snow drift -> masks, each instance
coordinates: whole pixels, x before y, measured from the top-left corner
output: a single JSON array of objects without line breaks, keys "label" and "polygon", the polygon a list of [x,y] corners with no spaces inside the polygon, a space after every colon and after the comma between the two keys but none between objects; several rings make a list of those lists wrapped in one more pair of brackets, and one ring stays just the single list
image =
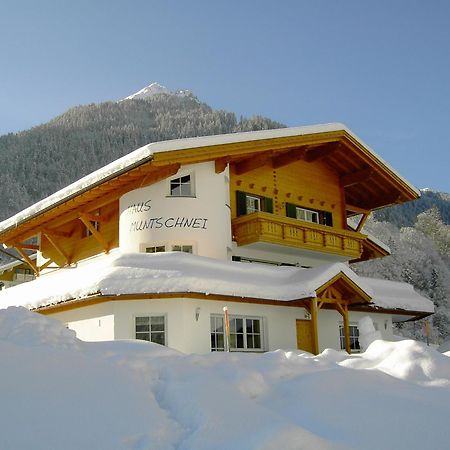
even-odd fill
[{"label": "snow drift", "polygon": [[1,372],[0,449],[54,449],[77,450],[81,448],[101,450],[208,449],[370,449],[391,448],[402,449],[447,449],[450,436],[448,418],[450,411],[450,358],[414,341],[388,342],[374,341],[364,354],[349,356],[341,352],[328,350],[317,356],[295,350],[280,350],[263,354],[213,353],[206,355],[187,355],[150,343],[130,341],[90,343],[80,341],[60,323],[22,308],[11,307],[0,311],[0,368]]}]

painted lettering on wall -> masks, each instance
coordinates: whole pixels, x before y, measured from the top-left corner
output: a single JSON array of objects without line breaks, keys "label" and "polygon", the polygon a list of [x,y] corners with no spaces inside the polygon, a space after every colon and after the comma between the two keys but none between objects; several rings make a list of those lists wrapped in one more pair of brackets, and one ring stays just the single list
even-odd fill
[{"label": "painted lettering on wall", "polygon": [[137,213],[146,212],[150,210],[151,208],[151,199],[148,199],[148,200],[140,202],[135,203],[127,207],[124,212],[129,215],[132,215]]},{"label": "painted lettering on wall", "polygon": [[130,225],[130,232],[135,231],[142,231],[147,229],[176,228],[207,229],[207,218],[203,218],[173,217],[163,218],[165,217],[156,217],[152,218],[133,221]]}]

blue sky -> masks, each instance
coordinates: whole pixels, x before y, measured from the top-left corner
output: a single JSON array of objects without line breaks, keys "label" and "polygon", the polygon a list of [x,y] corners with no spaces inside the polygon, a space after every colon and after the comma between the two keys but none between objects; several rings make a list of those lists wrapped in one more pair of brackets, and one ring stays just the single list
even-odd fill
[{"label": "blue sky", "polygon": [[288,1],[242,0],[212,1],[70,0],[1,0],[0,8],[0,134],[22,130],[45,122],[73,106],[122,98],[157,80],[170,89],[189,89],[208,105],[248,116],[260,114],[291,126],[342,121],[415,186],[450,192],[450,138],[447,132],[450,122],[450,3],[444,0],[429,2],[410,0],[364,2],[360,0],[331,1],[307,0]]}]

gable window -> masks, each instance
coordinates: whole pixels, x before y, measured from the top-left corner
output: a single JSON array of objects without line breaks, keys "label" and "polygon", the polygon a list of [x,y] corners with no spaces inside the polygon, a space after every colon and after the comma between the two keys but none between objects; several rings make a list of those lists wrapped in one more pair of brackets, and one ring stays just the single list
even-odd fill
[{"label": "gable window", "polygon": [[239,191],[236,192],[237,206],[237,216],[249,214],[260,211],[264,212],[273,213],[273,202],[272,198],[262,196]]},{"label": "gable window", "polygon": [[170,196],[175,197],[189,197],[194,195],[193,182],[191,174],[170,180]]},{"label": "gable window", "polygon": [[[358,325],[349,325],[350,343],[350,348],[352,353],[361,351],[360,350],[359,337],[359,330],[357,326]],[[339,332],[340,346],[341,350],[345,350],[345,338],[344,327],[342,323],[339,327]]]},{"label": "gable window", "polygon": [[[262,318],[243,316],[230,316],[230,351],[263,351]],[[225,334],[224,319],[222,315],[211,315],[211,351],[225,351]]]},{"label": "gable window", "polygon": [[290,203],[286,203],[286,216],[292,218],[303,221],[329,226],[333,226],[332,219],[332,213],[327,211],[314,210],[306,208]]},{"label": "gable window", "polygon": [[165,316],[161,315],[159,316],[141,316],[135,317],[135,338],[139,340],[143,340],[155,343],[162,345],[166,345],[166,331]]}]

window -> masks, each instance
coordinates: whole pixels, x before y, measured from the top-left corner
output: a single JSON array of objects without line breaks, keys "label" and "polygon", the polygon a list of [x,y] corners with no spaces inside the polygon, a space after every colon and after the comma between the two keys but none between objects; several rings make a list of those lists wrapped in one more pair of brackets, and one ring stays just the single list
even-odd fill
[{"label": "window", "polygon": [[32,270],[27,268],[16,268],[14,271],[13,280],[16,281],[30,281],[34,279],[34,274]]},{"label": "window", "polygon": [[170,180],[170,196],[177,197],[188,197],[194,195],[193,190],[192,178],[191,175],[186,175],[181,177]]},{"label": "window", "polygon": [[319,216],[318,212],[298,207],[296,207],[296,219],[315,223],[319,223]]},{"label": "window", "polygon": [[254,212],[261,211],[261,198],[250,195],[246,195],[246,210],[247,214],[249,214]]},{"label": "window", "polygon": [[210,321],[211,319],[211,351],[225,351],[224,342],[224,320],[223,316],[211,316]]},{"label": "window", "polygon": [[171,251],[175,251],[189,253],[193,254],[193,246],[191,245],[172,245]]},{"label": "window", "polygon": [[288,217],[297,219],[303,221],[329,226],[333,226],[332,219],[332,213],[327,211],[314,210],[306,208],[290,203],[286,203],[286,216]]},{"label": "window", "polygon": [[[349,327],[350,339],[350,348],[352,353],[355,352],[359,352],[360,350],[359,339],[359,330],[357,326],[358,325],[350,325]],[[340,347],[343,350],[345,350],[345,340],[344,327],[342,323],[339,327]]]},{"label": "window", "polygon": [[169,251],[183,252],[188,253],[193,253],[193,245],[192,245],[173,244],[175,245],[161,245],[146,247],[145,250],[146,253],[157,253]]},{"label": "window", "polygon": [[163,245],[161,246],[155,246],[147,247],[145,250],[146,253],[154,253],[165,252],[165,246]]},{"label": "window", "polygon": [[155,343],[162,345],[166,345],[166,335],[165,316],[140,316],[135,318],[135,335],[137,340],[143,340]]},{"label": "window", "polygon": [[[263,351],[262,318],[242,316],[230,316],[230,351]],[[225,351],[225,338],[224,317],[221,315],[211,315],[211,351]]]},{"label": "window", "polygon": [[249,214],[260,211],[271,213],[273,213],[273,200],[270,198],[238,191],[236,192],[237,198],[237,215],[239,216]]}]

